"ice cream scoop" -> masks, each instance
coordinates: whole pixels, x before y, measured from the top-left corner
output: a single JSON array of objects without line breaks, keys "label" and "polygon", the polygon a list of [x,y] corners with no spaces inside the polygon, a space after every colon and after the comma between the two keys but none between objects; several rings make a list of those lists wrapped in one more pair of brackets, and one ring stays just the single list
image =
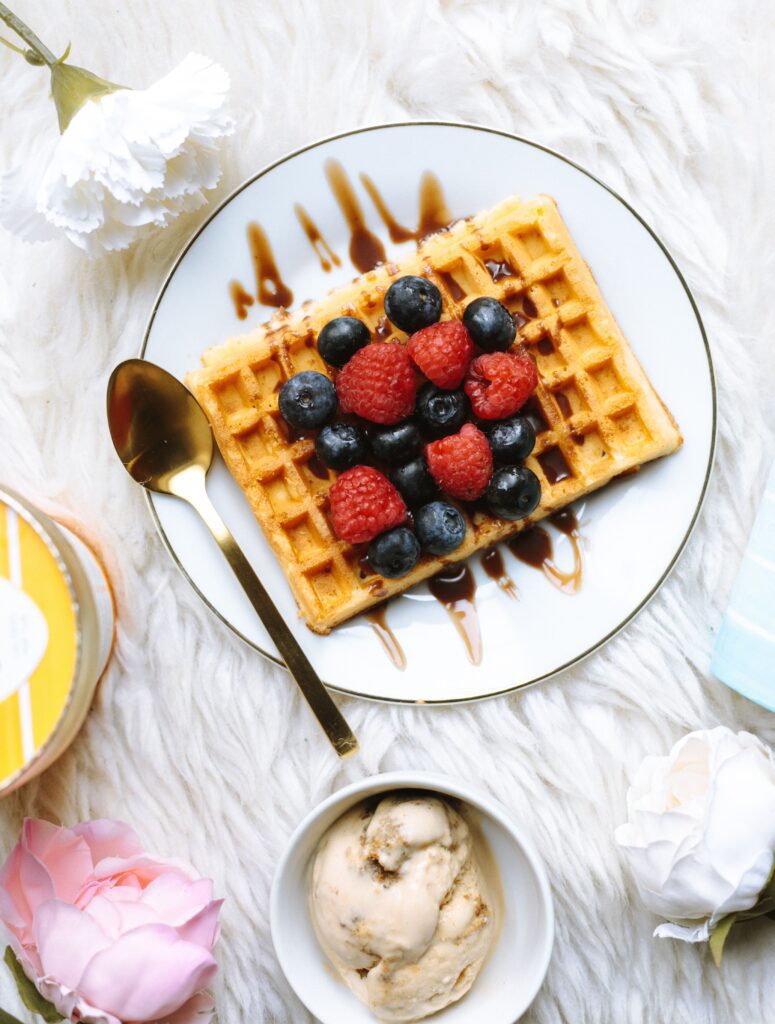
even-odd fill
[{"label": "ice cream scoop", "polygon": [[471,828],[454,806],[435,796],[395,794],[354,807],[331,826],[318,845],[311,871],[310,908],[315,930],[323,950],[352,991],[381,1021],[417,1021],[460,999],[470,989],[494,941],[496,930],[494,903],[476,855]]}]

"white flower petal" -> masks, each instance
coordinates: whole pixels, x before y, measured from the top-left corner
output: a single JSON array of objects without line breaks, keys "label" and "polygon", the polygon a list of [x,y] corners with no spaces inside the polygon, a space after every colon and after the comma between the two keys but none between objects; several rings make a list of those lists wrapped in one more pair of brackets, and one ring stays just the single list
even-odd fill
[{"label": "white flower petal", "polygon": [[673,921],[708,921],[711,927],[727,913],[750,909],[757,901],[773,867],[775,847],[775,763],[771,751],[754,736],[720,727],[691,733],[678,742],[667,757],[644,759],[628,794],[628,822],[616,829],[615,838],[627,857],[643,901],[654,912]]},{"label": "white flower petal", "polygon": [[678,939],[687,942],[694,943],[707,942],[710,937],[711,930],[709,922],[705,921],[700,924],[691,926],[686,926],[667,922],[660,925],[656,928],[653,934],[653,937]]},{"label": "white flower petal", "polygon": [[[20,229],[30,221],[38,229],[61,228],[72,242],[90,255],[125,248],[151,226],[164,226],[182,212],[197,209],[206,201],[203,193],[217,185],[221,173],[217,150],[219,140],[233,131],[234,123],[225,108],[230,79],[224,70],[204,56],[189,54],[174,70],[145,90],[120,90],[84,104],[59,140],[35,190],[38,218],[34,218],[29,201],[26,208],[16,198],[4,199],[0,187],[0,220]],[[10,206],[19,211],[7,220],[1,215]]]}]

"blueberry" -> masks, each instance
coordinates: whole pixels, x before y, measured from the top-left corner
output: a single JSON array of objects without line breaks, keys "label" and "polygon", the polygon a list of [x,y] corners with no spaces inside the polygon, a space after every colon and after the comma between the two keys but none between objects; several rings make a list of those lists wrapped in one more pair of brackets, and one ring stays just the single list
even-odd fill
[{"label": "blueberry", "polygon": [[495,423],[489,435],[489,443],[494,456],[500,462],[514,463],[521,462],[531,453],[535,444],[535,431],[531,423],[525,418],[517,416],[510,419]]},{"label": "blueberry", "polygon": [[279,397],[279,407],[281,415],[292,426],[298,428],[318,428],[331,419],[337,409],[337,397],[335,388],[331,380],[322,373],[314,371],[303,371],[290,378],[282,387]]},{"label": "blueberry", "polygon": [[388,578],[399,578],[410,572],[418,562],[421,550],[419,542],[411,530],[404,526],[399,526],[380,535],[371,542],[368,549],[368,560],[375,571],[382,576]]},{"label": "blueberry", "polygon": [[438,489],[431,475],[425,457],[419,456],[413,460],[391,471],[389,475],[391,482],[399,491],[409,507],[414,508],[425,504],[438,496]]},{"label": "blueberry", "polygon": [[315,441],[315,451],[320,460],[327,466],[335,470],[345,470],[364,461],[368,448],[366,434],[360,427],[342,422],[336,422],[322,428]]},{"label": "blueberry", "polygon": [[371,448],[376,459],[389,465],[397,465],[405,462],[418,455],[422,447],[422,437],[416,424],[409,419],[398,424],[374,430],[370,435]]},{"label": "blueberry", "polygon": [[435,501],[423,506],[415,515],[414,524],[417,536],[423,548],[433,555],[441,556],[449,554],[460,546],[466,536],[466,526],[462,514],[455,506],[443,501]]},{"label": "blueberry", "polygon": [[442,311],[442,299],[438,288],[429,280],[416,276],[404,276],[393,282],[386,293],[384,303],[385,312],[390,320],[400,329],[411,334],[438,321]]},{"label": "blueberry", "polygon": [[370,342],[371,338],[368,328],[358,319],[348,316],[342,316],[329,321],[319,333],[317,343],[319,353],[326,362],[338,368],[343,367],[358,350]]},{"label": "blueberry", "polygon": [[474,342],[486,351],[505,351],[511,347],[516,335],[515,323],[509,311],[495,298],[481,297],[471,302],[466,308],[463,317],[463,322]]},{"label": "blueberry", "polygon": [[453,391],[442,390],[429,382],[424,385],[419,393],[417,401],[417,411],[424,427],[433,437],[440,437],[456,432],[468,418],[470,404],[463,390]]},{"label": "blueberry", "polygon": [[510,466],[496,470],[489,482],[486,493],[487,504],[494,515],[507,520],[515,520],[523,518],[533,512],[538,505],[541,497],[541,488],[539,480],[533,472],[525,467]]}]

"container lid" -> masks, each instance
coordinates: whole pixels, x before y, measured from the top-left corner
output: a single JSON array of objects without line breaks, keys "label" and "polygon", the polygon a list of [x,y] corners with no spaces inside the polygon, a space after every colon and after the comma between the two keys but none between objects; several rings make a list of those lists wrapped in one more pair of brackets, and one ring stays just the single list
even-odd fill
[{"label": "container lid", "polygon": [[42,751],[55,729],[68,703],[78,663],[79,647],[78,607],[70,576],[53,540],[42,521],[13,497],[0,494],[0,793]]}]

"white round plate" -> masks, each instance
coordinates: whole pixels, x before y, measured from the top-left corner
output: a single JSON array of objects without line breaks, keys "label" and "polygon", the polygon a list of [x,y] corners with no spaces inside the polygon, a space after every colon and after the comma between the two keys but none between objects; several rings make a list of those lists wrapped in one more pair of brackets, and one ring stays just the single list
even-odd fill
[{"label": "white round plate", "polygon": [[[354,186],[370,229],[383,240],[389,256],[398,256],[415,243],[391,244],[358,175],[370,175],[399,223],[417,223],[419,178],[429,169],[440,179],[451,213],[460,218],[487,208],[510,195],[552,194],[613,313],[656,388],[680,426],[685,441],[679,452],[603,489],[579,506],[584,570],[583,586],[575,596],[561,592],[540,572],[518,561],[504,548],[504,562],[520,593],[516,602],[483,572],[478,558],[471,559],[483,648],[481,664],[472,664],[447,613],[423,585],[389,603],[388,621],[407,658],[404,672],[393,666],[367,619],[359,618],[324,637],[313,634],[299,619],[287,581],[237,485],[218,457],[209,476],[209,493],[322,678],[334,689],[371,698],[395,701],[450,702],[482,698],[542,680],[588,656],[621,629],[653,596],[675,563],[696,521],[709,479],[715,440],[716,401],[712,364],[700,316],[683,277],[658,237],[620,197],[571,161],[530,141],[487,128],[431,122],[379,126],[357,130],[310,145],[263,169],[228,198],[190,241],[171,270],[153,309],[141,354],[181,378],[198,365],[202,350],[267,320],[273,310],[256,303],[240,321],[229,296],[229,282],[239,278],[249,289],[254,278],[245,232],[249,221],[259,221],[270,241],[282,276],[298,304],[352,278],[356,273],[348,258],[349,229],[325,177],[324,162],[333,157],[343,165]],[[154,495],[150,500],[162,537],[178,565],[203,599],[222,620],[259,651],[276,660],[276,651],[213,541],[192,510],[174,498]],[[295,203],[303,204],[342,263],[326,274],[294,214]],[[567,569],[574,563],[570,539],[550,526],[557,565]]]}]

